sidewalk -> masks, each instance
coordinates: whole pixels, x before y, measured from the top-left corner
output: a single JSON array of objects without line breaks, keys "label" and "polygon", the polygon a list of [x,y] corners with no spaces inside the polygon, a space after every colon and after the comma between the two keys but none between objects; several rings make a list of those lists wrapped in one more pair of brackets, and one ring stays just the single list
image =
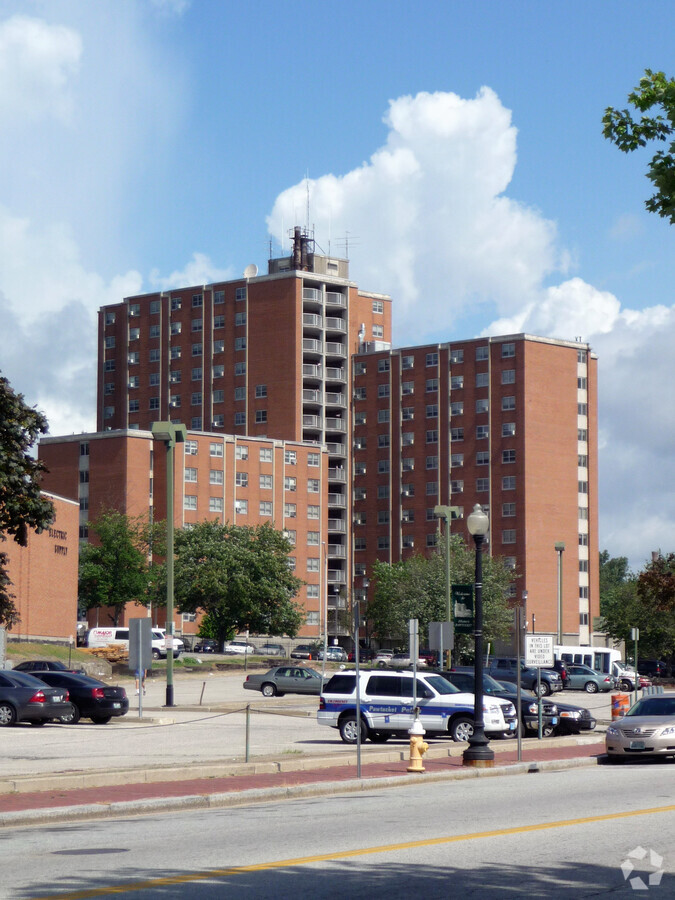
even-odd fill
[{"label": "sidewalk", "polygon": [[496,754],[494,768],[479,769],[462,766],[463,744],[435,740],[424,758],[425,774],[407,773],[408,747],[401,741],[385,749],[365,745],[362,754],[361,779],[357,778],[357,752],[255,759],[250,762],[221,763],[217,761],[192,765],[127,769],[109,772],[83,771],[34,777],[26,776],[0,781],[0,827],[138,814],[193,808],[211,808],[367,789],[418,783],[421,779],[437,781],[527,773],[578,766],[596,765],[604,752],[604,733],[595,733],[542,740],[524,739],[522,743],[522,762],[517,760],[517,742],[513,740],[492,741],[490,745]]}]

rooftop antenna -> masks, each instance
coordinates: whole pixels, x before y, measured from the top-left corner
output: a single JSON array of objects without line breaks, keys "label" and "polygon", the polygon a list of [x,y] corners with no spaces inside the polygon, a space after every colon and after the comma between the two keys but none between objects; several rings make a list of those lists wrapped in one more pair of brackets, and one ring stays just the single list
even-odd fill
[{"label": "rooftop antenna", "polygon": [[307,171],[305,176],[306,188],[306,229],[309,233],[310,209],[310,197],[309,176]]}]

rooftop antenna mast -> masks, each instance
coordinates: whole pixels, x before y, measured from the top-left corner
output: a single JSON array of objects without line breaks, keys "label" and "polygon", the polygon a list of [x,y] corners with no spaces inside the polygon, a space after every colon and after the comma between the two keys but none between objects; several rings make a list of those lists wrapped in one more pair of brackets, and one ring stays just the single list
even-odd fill
[{"label": "rooftop antenna mast", "polygon": [[307,170],[305,179],[306,185],[306,229],[309,234],[310,218],[310,193],[309,176]]}]

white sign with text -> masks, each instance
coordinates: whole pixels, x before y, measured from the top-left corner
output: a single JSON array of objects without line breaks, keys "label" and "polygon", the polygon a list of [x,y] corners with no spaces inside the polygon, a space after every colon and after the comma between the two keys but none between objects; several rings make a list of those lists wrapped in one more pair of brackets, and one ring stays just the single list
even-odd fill
[{"label": "white sign with text", "polygon": [[525,665],[532,667],[552,667],[554,663],[553,640],[553,636],[548,635],[528,634],[525,637]]}]

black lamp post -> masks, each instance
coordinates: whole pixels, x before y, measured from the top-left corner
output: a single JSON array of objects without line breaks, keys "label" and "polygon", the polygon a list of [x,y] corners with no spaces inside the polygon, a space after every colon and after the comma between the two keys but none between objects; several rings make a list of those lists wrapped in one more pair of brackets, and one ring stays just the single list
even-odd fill
[{"label": "black lamp post", "polygon": [[474,726],[473,733],[469,740],[469,745],[463,754],[463,765],[477,767],[491,767],[494,763],[494,753],[490,748],[484,729],[483,692],[483,618],[482,595],[482,546],[489,527],[489,520],[479,504],[476,504],[472,513],[468,516],[467,527],[474,540],[476,549],[475,564],[475,608],[474,629],[475,649]]}]

